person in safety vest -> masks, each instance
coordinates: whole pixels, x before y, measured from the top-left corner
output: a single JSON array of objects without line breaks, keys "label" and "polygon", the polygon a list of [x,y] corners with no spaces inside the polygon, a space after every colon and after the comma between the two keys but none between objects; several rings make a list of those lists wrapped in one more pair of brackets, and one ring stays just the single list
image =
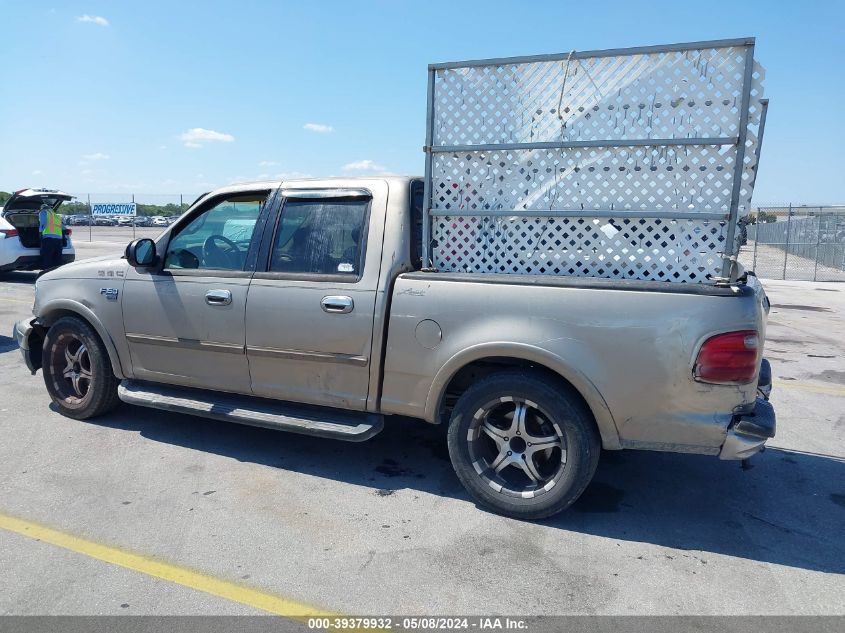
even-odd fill
[{"label": "person in safety vest", "polygon": [[39,219],[41,266],[43,273],[61,265],[63,234],[62,217],[52,208],[46,204],[42,204],[40,208]]}]

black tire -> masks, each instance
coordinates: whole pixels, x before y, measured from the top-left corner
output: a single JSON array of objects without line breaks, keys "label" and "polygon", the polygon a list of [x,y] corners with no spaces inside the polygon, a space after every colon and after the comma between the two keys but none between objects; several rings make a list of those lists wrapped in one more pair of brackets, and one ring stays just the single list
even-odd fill
[{"label": "black tire", "polygon": [[[572,389],[544,374],[521,371],[504,371],[486,377],[469,388],[459,399],[452,412],[448,433],[448,449],[456,474],[472,497],[482,506],[505,516],[530,520],[548,517],[568,508],[584,491],[595,473],[601,449],[600,437],[590,412]],[[554,445],[553,436],[559,437],[559,445]],[[521,434],[516,428],[522,428],[521,443],[516,436]],[[518,417],[523,421],[521,427],[516,422]],[[496,472],[496,463],[502,470]]]},{"label": "black tire", "polygon": [[117,391],[120,380],[114,375],[108,354],[98,334],[86,321],[75,317],[63,317],[50,327],[45,337],[42,355],[43,374],[46,387],[53,401],[63,415],[76,419],[86,419],[98,416],[113,410],[119,402]]}]

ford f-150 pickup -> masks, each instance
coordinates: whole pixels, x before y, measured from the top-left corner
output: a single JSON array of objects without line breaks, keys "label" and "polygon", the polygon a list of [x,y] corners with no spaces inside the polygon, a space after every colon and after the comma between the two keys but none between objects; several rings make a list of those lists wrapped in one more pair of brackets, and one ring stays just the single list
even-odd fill
[{"label": "ford f-150 pickup", "polygon": [[510,516],[532,519],[552,515],[573,503],[589,484],[603,450],[642,449],[708,454],[725,459],[743,459],[757,452],[775,432],[775,417],[767,398],[772,380],[762,355],[768,302],[760,282],[749,273],[727,283],[705,284],[556,276],[430,271],[420,261],[424,182],[418,178],[386,177],[265,182],[225,187],[205,195],[156,239],[133,240],[123,257],[88,260],[60,267],[37,280],[34,316],[16,324],[14,332],[30,370],[42,369],[48,392],[61,414],[80,419],[106,414],[119,400],[138,405],[341,440],[367,440],[398,414],[448,426],[448,450],[458,477],[478,504]]}]

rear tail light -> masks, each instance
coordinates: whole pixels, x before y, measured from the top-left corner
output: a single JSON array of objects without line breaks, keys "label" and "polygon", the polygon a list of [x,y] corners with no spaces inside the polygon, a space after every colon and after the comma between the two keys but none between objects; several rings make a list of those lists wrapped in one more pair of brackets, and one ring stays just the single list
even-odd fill
[{"label": "rear tail light", "polygon": [[66,235],[71,236],[72,234],[72,229],[68,228],[65,230]]},{"label": "rear tail light", "polygon": [[18,231],[15,229],[0,229],[0,233],[2,233],[5,237],[9,238],[10,237],[14,237],[18,236]]},{"label": "rear tail light", "polygon": [[726,383],[743,384],[752,382],[756,378],[758,362],[760,354],[758,333],[753,330],[745,330],[716,335],[708,339],[702,346],[697,357],[694,372],[695,379],[702,382],[722,384]]}]

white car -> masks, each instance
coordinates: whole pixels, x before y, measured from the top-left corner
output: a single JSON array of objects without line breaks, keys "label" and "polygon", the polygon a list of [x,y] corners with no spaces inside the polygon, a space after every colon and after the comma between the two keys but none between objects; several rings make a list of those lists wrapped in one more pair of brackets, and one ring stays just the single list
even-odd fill
[{"label": "white car", "polygon": [[[4,207],[0,207],[0,273],[16,270],[37,270],[41,268],[39,217],[40,206],[45,203],[57,211],[63,202],[71,200],[73,196],[56,190],[40,189],[24,189],[14,193],[6,202]],[[65,228],[63,241],[62,264],[74,261],[75,252],[71,239],[71,229]]]},{"label": "white car", "polygon": [[152,226],[160,226],[165,227],[169,225],[168,217],[160,216],[156,216],[152,222]]}]

